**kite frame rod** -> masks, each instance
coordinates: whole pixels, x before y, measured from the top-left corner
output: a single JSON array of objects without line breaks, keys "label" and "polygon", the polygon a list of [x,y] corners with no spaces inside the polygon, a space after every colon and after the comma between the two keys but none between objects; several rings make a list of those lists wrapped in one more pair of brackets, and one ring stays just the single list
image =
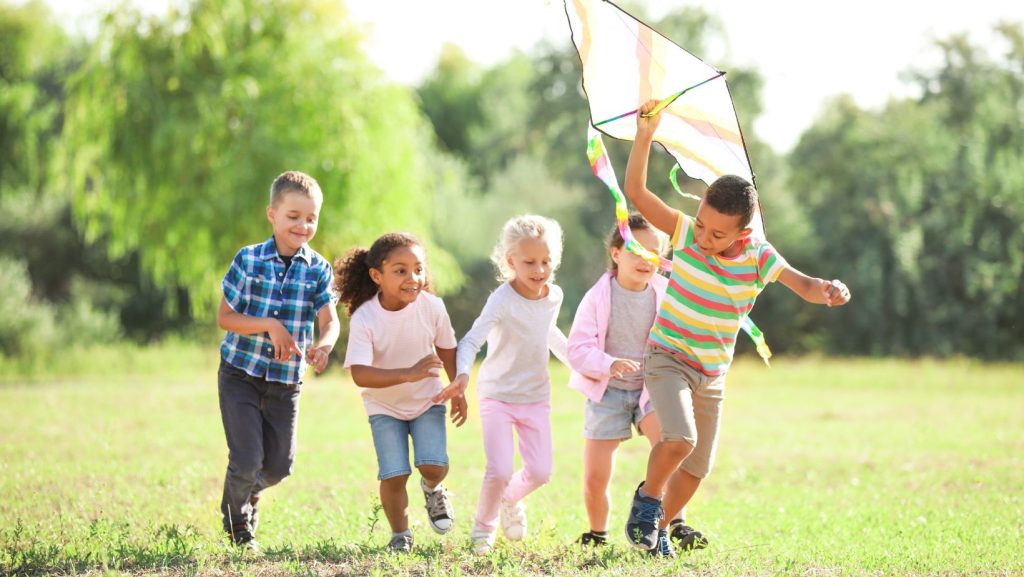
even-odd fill
[{"label": "kite frame rod", "polygon": [[[658,113],[671,104],[685,93],[723,76],[727,73],[720,71],[717,74],[707,79],[665,98],[658,103],[654,109],[643,117],[648,117]],[[600,126],[638,113],[640,109],[639,108],[621,114],[616,116],[593,124],[595,128]]]}]

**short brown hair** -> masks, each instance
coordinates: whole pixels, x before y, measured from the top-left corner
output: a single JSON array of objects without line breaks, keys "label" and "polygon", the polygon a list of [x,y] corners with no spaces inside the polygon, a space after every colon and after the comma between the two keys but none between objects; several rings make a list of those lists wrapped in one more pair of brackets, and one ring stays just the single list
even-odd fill
[{"label": "short brown hair", "polygon": [[278,176],[273,182],[271,189],[270,200],[270,206],[276,206],[286,194],[293,193],[299,193],[318,201],[322,202],[322,193],[319,185],[314,178],[304,173],[297,171],[286,171]]}]

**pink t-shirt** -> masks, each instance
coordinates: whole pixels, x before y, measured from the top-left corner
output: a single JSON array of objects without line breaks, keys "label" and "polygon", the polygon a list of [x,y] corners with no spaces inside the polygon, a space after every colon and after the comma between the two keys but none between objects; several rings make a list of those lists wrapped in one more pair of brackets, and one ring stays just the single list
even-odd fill
[{"label": "pink t-shirt", "polygon": [[[399,311],[389,311],[383,308],[376,296],[360,306],[352,315],[344,367],[348,368],[357,365],[386,369],[406,368],[412,366],[427,354],[435,353],[435,348],[454,349],[458,344],[443,302],[438,296],[422,292],[417,299]],[[423,380],[381,388],[361,388],[362,399],[368,415],[382,414],[403,420],[413,420],[435,404],[430,399],[442,389],[441,377],[431,377]]]}]

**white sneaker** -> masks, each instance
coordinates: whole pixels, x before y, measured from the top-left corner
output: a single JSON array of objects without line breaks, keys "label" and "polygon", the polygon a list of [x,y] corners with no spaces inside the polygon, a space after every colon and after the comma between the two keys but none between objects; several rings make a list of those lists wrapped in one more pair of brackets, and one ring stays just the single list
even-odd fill
[{"label": "white sneaker", "polygon": [[523,539],[527,533],[527,522],[525,512],[525,506],[520,502],[511,504],[502,499],[500,509],[500,514],[502,530],[505,537],[511,541],[518,541]]},{"label": "white sneaker", "polygon": [[495,538],[495,532],[487,531],[474,526],[470,534],[472,542],[472,552],[476,555],[486,555],[490,554],[492,549]]}]

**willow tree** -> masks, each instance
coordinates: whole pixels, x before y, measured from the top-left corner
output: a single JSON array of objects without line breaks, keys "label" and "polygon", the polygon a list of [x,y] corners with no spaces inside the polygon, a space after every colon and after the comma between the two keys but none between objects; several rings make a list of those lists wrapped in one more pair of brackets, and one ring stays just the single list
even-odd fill
[{"label": "willow tree", "polygon": [[[432,143],[410,91],[388,84],[360,51],[359,38],[339,0],[195,0],[187,10],[151,18],[126,9],[106,16],[85,65],[70,82],[63,145],[64,173],[72,190],[75,210],[89,238],[101,238],[114,256],[138,249],[142,265],[156,281],[188,287],[197,309],[207,309],[219,296],[218,282],[239,245],[262,241],[270,232],[264,216],[270,182],[284,169],[307,171],[318,179],[326,197],[314,247],[331,259],[353,243],[366,243],[383,230],[406,229],[428,234],[432,180],[421,147]],[[457,270],[445,254],[432,251],[442,269]]]}]

